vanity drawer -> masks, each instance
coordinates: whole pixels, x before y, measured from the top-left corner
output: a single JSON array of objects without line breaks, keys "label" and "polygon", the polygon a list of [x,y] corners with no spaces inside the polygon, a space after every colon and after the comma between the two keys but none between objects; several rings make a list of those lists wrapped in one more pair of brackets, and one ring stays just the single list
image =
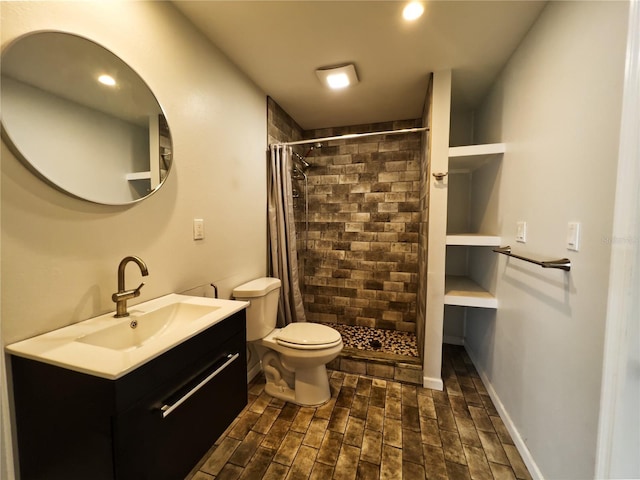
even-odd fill
[{"label": "vanity drawer", "polygon": [[115,381],[115,408],[117,412],[124,411],[143,398],[157,392],[161,394],[174,387],[178,378],[188,379],[194,372],[211,361],[210,357],[220,350],[234,335],[245,334],[245,311],[242,310],[212,326],[198,335],[177,346]]},{"label": "vanity drawer", "polygon": [[143,399],[134,406],[116,417],[114,424],[115,452],[118,459],[116,470],[118,480],[147,478],[157,480],[183,478],[195,465],[247,403],[246,365],[245,354],[246,349],[244,333],[239,333],[226,343],[220,351],[208,358],[205,366],[191,373],[187,381],[181,381]]}]

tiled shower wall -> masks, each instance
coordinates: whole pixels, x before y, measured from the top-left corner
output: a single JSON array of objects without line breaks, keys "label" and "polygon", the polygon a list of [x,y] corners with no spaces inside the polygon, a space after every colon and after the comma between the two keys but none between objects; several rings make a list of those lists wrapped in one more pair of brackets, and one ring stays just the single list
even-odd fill
[{"label": "tiled shower wall", "polygon": [[[418,282],[418,241],[420,221],[420,167],[421,133],[412,133],[335,140],[324,143],[322,148],[313,150],[307,161],[313,165],[307,170],[309,213],[308,247],[304,254],[304,296],[309,320],[415,332]],[[421,120],[406,121],[307,131],[303,134],[308,138],[328,137],[352,133],[393,130],[420,126]]]},{"label": "tiled shower wall", "polygon": [[[417,332],[420,336],[423,320],[416,325],[418,305],[419,276],[420,228],[426,221],[426,197],[423,171],[427,160],[423,152],[426,139],[421,133],[375,136],[325,142],[322,148],[312,150],[306,160],[313,166],[306,170],[307,189],[302,180],[293,182],[299,197],[295,199],[298,236],[299,260],[307,320]],[[268,127],[269,143],[378,131],[383,131],[422,126],[424,119],[304,131],[273,100],[268,99]],[[293,147],[300,155],[307,154],[309,145]],[[309,211],[307,218],[304,206],[307,200]],[[309,230],[305,232],[308,219]]]},{"label": "tiled shower wall", "polygon": [[281,143],[296,141],[303,139],[303,130],[274,100],[269,97],[267,99],[267,128],[268,144]]}]

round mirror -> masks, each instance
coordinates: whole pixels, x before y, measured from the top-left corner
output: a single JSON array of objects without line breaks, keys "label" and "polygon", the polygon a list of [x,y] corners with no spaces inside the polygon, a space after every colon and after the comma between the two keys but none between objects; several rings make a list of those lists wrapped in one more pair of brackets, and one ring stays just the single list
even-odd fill
[{"label": "round mirror", "polygon": [[47,31],[28,34],[12,42],[2,54],[1,89],[3,139],[21,161],[42,179],[70,195],[99,204],[122,205],[139,201],[159,189],[168,175],[172,162],[172,144],[169,129],[161,107],[146,83],[125,63],[114,54],[90,40],[68,33]]}]

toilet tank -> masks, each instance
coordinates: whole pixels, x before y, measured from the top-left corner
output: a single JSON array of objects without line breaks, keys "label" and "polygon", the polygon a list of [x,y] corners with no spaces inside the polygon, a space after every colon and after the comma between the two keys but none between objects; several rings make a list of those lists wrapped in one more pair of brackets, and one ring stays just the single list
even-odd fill
[{"label": "toilet tank", "polygon": [[281,285],[281,281],[276,278],[264,277],[250,281],[235,288],[232,293],[233,297],[238,300],[249,301],[250,305],[246,311],[247,342],[261,339],[268,335],[276,326],[279,295]]}]

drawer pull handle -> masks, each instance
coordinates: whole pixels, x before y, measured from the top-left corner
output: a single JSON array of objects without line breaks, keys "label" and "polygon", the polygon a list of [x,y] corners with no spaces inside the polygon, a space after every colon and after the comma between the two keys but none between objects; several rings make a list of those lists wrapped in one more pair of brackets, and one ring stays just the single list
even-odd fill
[{"label": "drawer pull handle", "polygon": [[190,397],[215,377],[238,358],[239,358],[239,353],[227,355],[227,361],[214,371],[178,400],[170,405],[165,404],[160,409],[162,413],[162,417],[165,418]]}]

